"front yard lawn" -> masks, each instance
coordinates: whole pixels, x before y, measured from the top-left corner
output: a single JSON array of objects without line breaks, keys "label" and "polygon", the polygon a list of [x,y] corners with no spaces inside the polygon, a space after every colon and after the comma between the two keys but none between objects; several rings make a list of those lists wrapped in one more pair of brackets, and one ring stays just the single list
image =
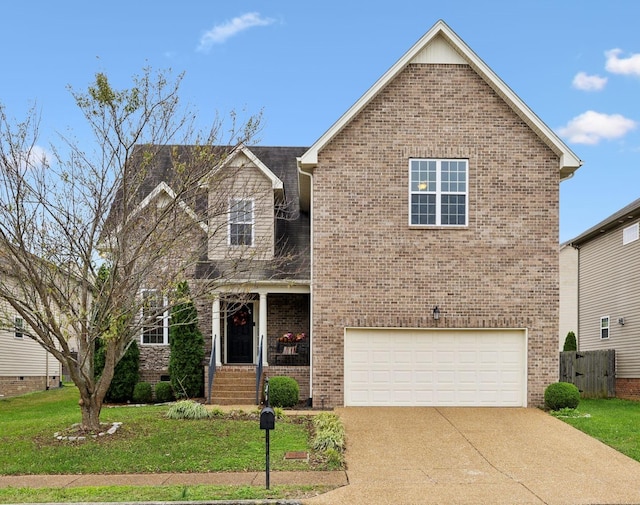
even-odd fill
[{"label": "front yard lawn", "polygon": [[[102,408],[101,422],[123,422],[116,434],[77,442],[61,441],[54,438],[54,433],[61,432],[80,420],[77,388],[66,386],[60,389],[0,400],[0,475],[39,474],[186,472],[252,471],[264,470],[265,432],[259,429],[257,411],[197,421],[165,419],[167,405],[158,406]],[[327,466],[314,455],[310,445],[311,417],[303,416],[278,420],[270,436],[271,468],[275,470],[326,470]],[[287,451],[307,451],[311,453],[310,463],[287,460],[283,457]]]},{"label": "front yard lawn", "polygon": [[622,453],[640,462],[640,402],[617,399],[582,399],[574,413],[568,412],[554,415],[565,422],[608,445]]}]

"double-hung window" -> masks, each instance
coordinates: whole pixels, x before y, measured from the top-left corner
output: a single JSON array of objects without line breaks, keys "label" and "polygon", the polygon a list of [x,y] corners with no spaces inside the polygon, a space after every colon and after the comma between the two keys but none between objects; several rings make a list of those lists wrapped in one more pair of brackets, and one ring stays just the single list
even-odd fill
[{"label": "double-hung window", "polygon": [[18,339],[23,339],[24,333],[24,321],[23,319],[19,317],[15,317],[14,320],[14,337]]},{"label": "double-hung window", "polygon": [[410,159],[410,184],[409,225],[414,226],[468,226],[468,161],[457,159]]},{"label": "double-hung window", "polygon": [[600,318],[600,338],[603,339],[609,339],[610,320],[609,316],[605,316]]},{"label": "double-hung window", "polygon": [[142,336],[142,344],[152,345],[155,344],[169,344],[169,313],[167,309],[166,299],[160,291],[156,290],[142,290],[142,319],[143,323]]},{"label": "double-hung window", "polygon": [[229,207],[229,244],[233,246],[252,246],[254,235],[254,202],[250,199],[231,199]]}]

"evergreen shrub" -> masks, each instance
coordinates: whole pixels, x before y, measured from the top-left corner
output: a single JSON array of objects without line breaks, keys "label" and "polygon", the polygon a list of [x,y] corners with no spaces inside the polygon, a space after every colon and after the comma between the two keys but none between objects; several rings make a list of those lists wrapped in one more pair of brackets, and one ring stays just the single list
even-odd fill
[{"label": "evergreen shrub", "polygon": [[150,383],[146,382],[139,382],[134,386],[133,397],[133,401],[136,403],[151,403],[153,398],[152,387]]},{"label": "evergreen shrub", "polygon": [[175,399],[172,387],[170,382],[163,381],[156,384],[155,390],[155,394],[156,402],[163,403],[172,401]]},{"label": "evergreen shrub", "polygon": [[294,407],[299,401],[299,385],[293,378],[285,376],[277,376],[269,378],[269,402],[271,407]]},{"label": "evergreen shrub", "polygon": [[580,401],[580,393],[577,387],[573,384],[565,382],[558,382],[550,384],[545,390],[544,397],[546,407],[553,411],[559,410],[565,408],[575,409],[578,405]]}]

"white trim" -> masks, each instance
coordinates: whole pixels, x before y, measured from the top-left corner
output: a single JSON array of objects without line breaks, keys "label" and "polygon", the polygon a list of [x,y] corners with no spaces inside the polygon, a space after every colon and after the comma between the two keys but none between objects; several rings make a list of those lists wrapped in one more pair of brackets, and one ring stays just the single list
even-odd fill
[{"label": "white trim", "polygon": [[[220,164],[213,168],[212,173],[216,172],[221,170],[231,163],[240,153],[244,154],[251,162],[258,169],[269,179],[273,190],[282,190],[284,186],[283,182],[257,157],[252,153],[250,149],[243,144],[241,144]],[[206,177],[202,185],[206,185],[208,182]]]},{"label": "white trim", "polygon": [[170,313],[168,309],[163,311],[162,315],[156,316],[156,319],[162,319],[163,341],[162,343],[145,343],[144,340],[145,327],[148,326],[144,324],[144,293],[151,292],[158,294],[162,297],[162,302],[166,308],[168,305],[168,298],[157,289],[153,289],[143,288],[140,292],[143,299],[140,309],[141,324],[140,337],[140,346],[164,346],[169,345],[169,325]]},{"label": "white trim", "polygon": [[[600,323],[599,332],[600,340],[606,340],[610,339],[611,335],[611,321],[610,316],[604,316],[600,317]],[[605,330],[606,328],[607,333],[607,337],[603,337],[603,330]],[[606,320],[607,324],[606,326],[603,326],[603,322]]]},{"label": "white trim", "polygon": [[[424,62],[424,55],[428,53],[428,46],[435,42],[438,47],[432,54],[441,55],[434,62],[438,62],[446,52],[441,48],[444,40],[468,64],[509,104],[516,114],[524,120],[560,158],[559,168],[561,179],[569,178],[583,163],[560,138],[493,72],[459,37],[444,21],[440,20],[408,51],[358,100],[299,158],[299,166],[306,170],[311,170],[318,164],[318,153],[358,114],[368,105],[371,100],[409,64],[415,62]],[[436,41],[437,36],[444,39]],[[447,57],[451,60],[451,54]]]}]

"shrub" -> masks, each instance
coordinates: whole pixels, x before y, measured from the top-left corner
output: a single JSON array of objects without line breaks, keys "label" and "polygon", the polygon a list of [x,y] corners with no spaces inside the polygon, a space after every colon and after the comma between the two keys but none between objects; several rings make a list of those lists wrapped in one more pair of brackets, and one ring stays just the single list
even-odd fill
[{"label": "shrub", "polygon": [[192,419],[190,420],[206,419],[210,417],[210,413],[205,406],[192,400],[182,400],[172,405],[167,412],[166,417],[170,419]]},{"label": "shrub", "polygon": [[312,445],[314,450],[326,452],[331,450],[342,452],[345,444],[345,436],[344,427],[340,419],[335,413],[325,412],[314,417],[313,422],[315,430],[315,436]]},{"label": "shrub", "polygon": [[299,398],[299,385],[293,378],[284,376],[276,376],[269,379],[269,404],[273,407],[291,407],[297,405]]},{"label": "shrub", "polygon": [[163,381],[158,383],[155,388],[155,393],[156,401],[160,403],[169,402],[174,400],[174,395],[172,387],[170,382]]},{"label": "shrub", "polygon": [[[122,358],[117,364],[114,370],[114,375],[105,397],[105,402],[125,402],[131,400],[133,396],[134,387],[139,380],[139,369],[140,355],[138,345],[134,339]],[[101,375],[105,362],[105,354],[106,348],[102,339],[98,339],[95,357],[95,369],[96,375]]]},{"label": "shrub", "polygon": [[544,395],[545,404],[549,409],[554,411],[566,408],[574,409],[578,406],[580,399],[580,394],[578,389],[574,384],[563,382],[551,383],[545,390]]},{"label": "shrub", "polygon": [[134,386],[133,397],[133,401],[136,403],[152,403],[152,387],[150,383],[146,382],[139,382]]},{"label": "shrub", "polygon": [[576,351],[577,349],[577,343],[575,334],[573,331],[569,331],[567,335],[564,344],[563,351]]},{"label": "shrub", "polygon": [[192,398],[202,396],[204,388],[204,338],[197,325],[198,317],[196,307],[191,299],[187,282],[182,282],[177,285],[176,294],[178,298],[178,302],[171,311],[170,344],[169,372],[173,389],[178,398]]}]

